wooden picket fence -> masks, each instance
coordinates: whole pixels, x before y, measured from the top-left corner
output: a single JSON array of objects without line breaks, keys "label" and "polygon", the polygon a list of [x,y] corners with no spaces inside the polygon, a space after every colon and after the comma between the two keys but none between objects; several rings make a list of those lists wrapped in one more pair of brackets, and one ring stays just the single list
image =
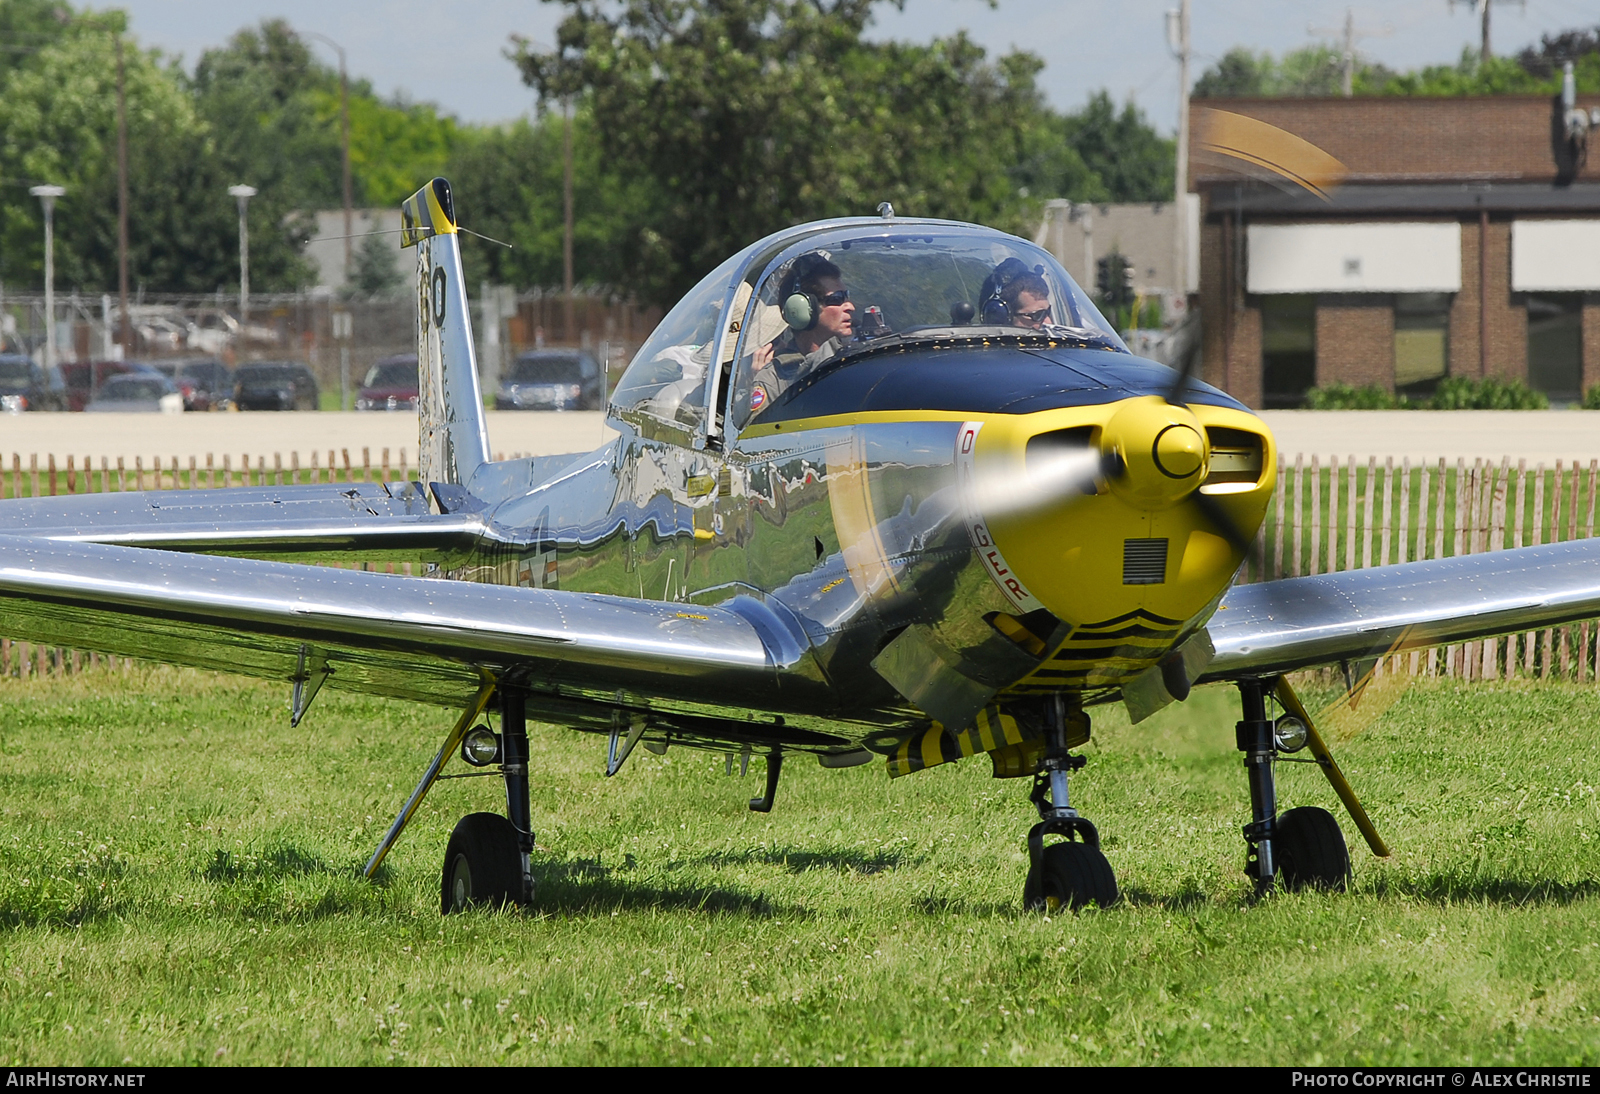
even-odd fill
[{"label": "wooden picket fence", "polygon": [[[1309,575],[1590,537],[1594,534],[1600,461],[1528,465],[1525,461],[1424,462],[1322,458],[1315,454],[1281,459],[1276,489],[1254,553],[1240,575],[1243,582]],[[178,458],[136,458],[130,469],[122,458],[65,458],[11,455],[9,470],[0,462],[0,498],[155,489],[205,489],[234,486],[403,481],[409,477],[407,451],[361,449],[359,463],[347,447],[307,454],[249,454]],[[1379,671],[1451,676],[1465,681],[1522,677],[1600,682],[1597,657],[1600,621],[1451,646],[1443,650],[1403,652],[1382,662]],[[0,675],[78,671],[106,660],[98,655],[0,641]],[[396,564],[351,563],[354,568],[396,570]]]},{"label": "wooden picket fence", "polygon": [[[1275,494],[1257,543],[1256,557],[1246,564],[1241,580],[1293,577],[1484,552],[1589,537],[1594,535],[1598,462],[1556,461],[1554,468],[1509,459],[1424,463],[1329,458],[1297,456],[1281,460]],[[1411,651],[1383,660],[1379,670],[1452,676],[1464,680],[1527,678],[1596,681],[1596,643],[1600,627],[1584,623],[1462,644],[1435,651]]]}]

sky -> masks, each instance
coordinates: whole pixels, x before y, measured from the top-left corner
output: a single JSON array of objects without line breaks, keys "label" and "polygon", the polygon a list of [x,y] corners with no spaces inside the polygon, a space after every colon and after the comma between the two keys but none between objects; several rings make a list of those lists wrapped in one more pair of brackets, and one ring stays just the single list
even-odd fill
[{"label": "sky", "polygon": [[[238,28],[267,18],[284,17],[299,30],[320,32],[346,48],[351,75],[369,78],[380,95],[402,92],[415,100],[432,101],[464,121],[476,123],[507,121],[531,111],[535,100],[504,56],[512,33],[551,42],[562,12],[560,5],[529,0],[390,0],[382,4],[327,0],[122,0],[138,40],[193,63],[204,49],[223,43]],[[1158,128],[1171,133],[1177,116],[1178,68],[1166,45],[1165,12],[1179,0],[996,0],[907,0],[901,12],[886,3],[871,34],[876,38],[924,41],[963,30],[994,54],[1025,47],[1047,61],[1039,81],[1053,107],[1074,110],[1093,92],[1105,87],[1120,102],[1132,97]],[[1479,45],[1479,23],[1470,5],[1440,0],[1393,0],[1380,6],[1305,0],[1192,0],[1193,79],[1236,44],[1278,54],[1341,35],[1347,9],[1355,14],[1360,52],[1394,69],[1457,61],[1463,47]],[[1494,5],[1491,47],[1496,54],[1514,53],[1546,33],[1600,23],[1594,0],[1530,0]],[[313,43],[332,63],[336,56],[325,44]]]}]

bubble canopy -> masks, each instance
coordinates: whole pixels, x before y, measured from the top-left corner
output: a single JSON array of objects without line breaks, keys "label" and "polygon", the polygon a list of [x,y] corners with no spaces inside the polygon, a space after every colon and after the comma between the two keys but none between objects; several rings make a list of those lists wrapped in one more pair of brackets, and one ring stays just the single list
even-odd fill
[{"label": "bubble canopy", "polygon": [[750,416],[750,391],[774,380],[752,381],[753,374],[770,378],[775,353],[791,374],[822,365],[847,368],[851,358],[870,355],[881,348],[925,342],[983,344],[984,339],[1062,341],[1126,353],[1127,348],[1091,300],[1047,251],[1022,239],[978,226],[936,221],[862,219],[799,227],[758,242],[725,261],[680,300],[636,353],[611,399],[613,410],[638,413],[688,429],[700,427],[708,400],[721,400],[731,389],[736,426]]}]

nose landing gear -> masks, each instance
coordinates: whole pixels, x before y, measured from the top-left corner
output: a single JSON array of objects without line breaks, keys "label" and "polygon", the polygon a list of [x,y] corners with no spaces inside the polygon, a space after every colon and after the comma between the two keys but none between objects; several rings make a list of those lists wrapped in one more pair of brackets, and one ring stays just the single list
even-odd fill
[{"label": "nose landing gear", "polygon": [[[1086,760],[1068,753],[1067,697],[1057,694],[1045,700],[1046,753],[1029,796],[1042,818],[1028,832],[1030,866],[1024,886],[1024,905],[1028,910],[1052,913],[1064,907],[1074,911],[1092,903],[1106,908],[1118,901],[1119,893],[1113,870],[1099,847],[1098,829],[1069,805],[1068,773],[1084,767]],[[1062,835],[1066,841],[1045,846],[1045,835]],[[1073,710],[1078,718],[1083,718],[1081,711]]]}]

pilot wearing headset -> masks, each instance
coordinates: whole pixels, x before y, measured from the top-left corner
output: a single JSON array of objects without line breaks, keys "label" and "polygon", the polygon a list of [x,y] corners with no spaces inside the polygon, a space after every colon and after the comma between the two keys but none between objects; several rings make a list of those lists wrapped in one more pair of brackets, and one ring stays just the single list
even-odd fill
[{"label": "pilot wearing headset", "polygon": [[854,333],[853,317],[856,308],[842,282],[841,271],[824,252],[812,252],[798,256],[780,282],[777,301],[786,328],[774,341],[755,349],[750,366],[753,372],[749,395],[749,414],[755,416],[793,384],[835,356]]}]

